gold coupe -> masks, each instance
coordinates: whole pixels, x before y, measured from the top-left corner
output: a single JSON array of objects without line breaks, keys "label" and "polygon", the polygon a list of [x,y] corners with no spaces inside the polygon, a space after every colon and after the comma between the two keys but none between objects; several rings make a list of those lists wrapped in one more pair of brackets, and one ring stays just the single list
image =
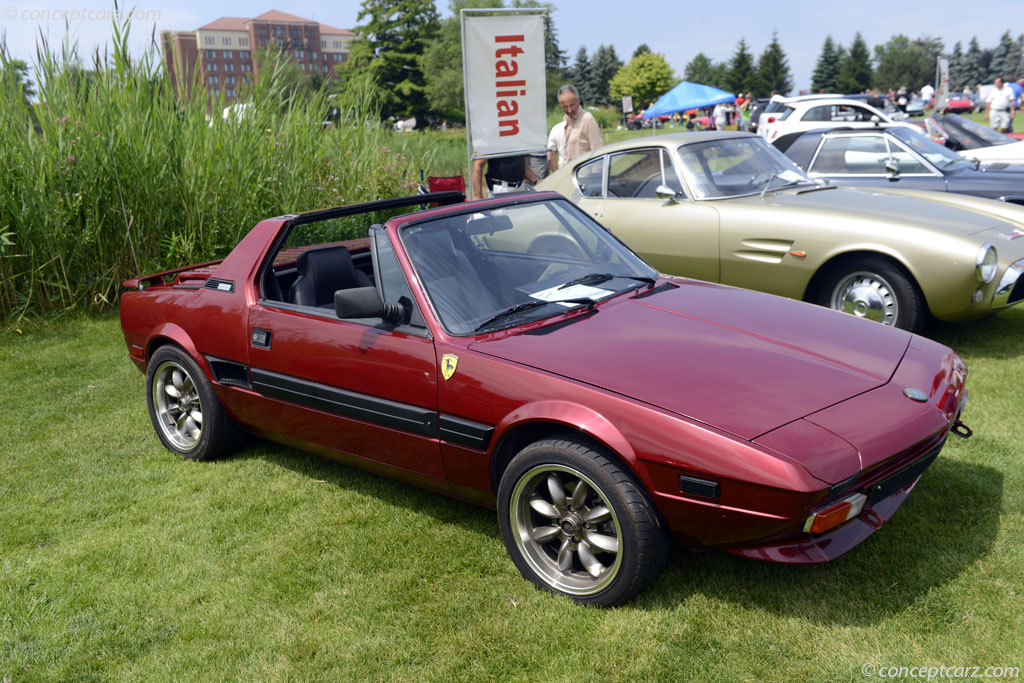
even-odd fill
[{"label": "gold coupe", "polygon": [[758,136],[743,133],[709,132],[645,137],[608,145],[565,165],[538,185],[538,189],[557,191],[575,202],[662,272],[768,292],[821,305],[908,330],[919,330],[930,315],[945,321],[967,321],[1024,301],[1024,207],[973,197],[918,191],[838,187],[812,178]]}]

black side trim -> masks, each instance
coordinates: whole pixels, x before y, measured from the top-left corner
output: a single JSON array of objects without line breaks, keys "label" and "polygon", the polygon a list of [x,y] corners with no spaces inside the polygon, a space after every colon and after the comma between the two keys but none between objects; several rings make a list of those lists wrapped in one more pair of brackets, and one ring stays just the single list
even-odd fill
[{"label": "black side trim", "polygon": [[668,282],[666,282],[659,286],[641,293],[632,298],[639,299],[651,296],[658,293],[669,290],[678,288],[678,285]]},{"label": "black side trim", "polygon": [[537,336],[547,335],[596,314],[596,309],[582,315],[560,321],[556,323],[539,328],[532,329],[523,333],[524,335]]},{"label": "black side trim", "polygon": [[207,356],[206,358],[214,375],[215,380],[220,384],[230,386],[237,386],[252,390],[252,384],[249,375],[249,370],[246,365],[234,362]]},{"label": "black side trim", "polygon": [[492,426],[442,414],[439,419],[441,440],[482,451],[486,450],[494,430]]},{"label": "black side trim", "polygon": [[679,475],[679,487],[681,492],[703,498],[716,499],[720,497],[720,486],[718,482],[683,475]]},{"label": "black side trim", "polygon": [[203,286],[203,288],[230,293],[235,292],[235,285],[233,281],[224,280],[215,278],[208,278]]},{"label": "black side trim", "polygon": [[868,495],[870,504],[876,503],[908,485],[923,473],[935,460],[944,445],[945,440],[921,459],[871,487]]},{"label": "black side trim", "polygon": [[263,395],[341,416],[420,435],[437,438],[436,412],[419,407],[341,389],[252,367],[250,371],[255,391]]}]

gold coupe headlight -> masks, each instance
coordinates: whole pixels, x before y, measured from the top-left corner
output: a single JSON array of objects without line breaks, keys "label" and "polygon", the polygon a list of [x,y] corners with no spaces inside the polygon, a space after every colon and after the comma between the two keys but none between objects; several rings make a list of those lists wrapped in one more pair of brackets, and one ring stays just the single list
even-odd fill
[{"label": "gold coupe headlight", "polygon": [[986,243],[981,246],[978,252],[976,259],[976,276],[979,283],[986,284],[992,281],[995,277],[997,270],[997,253],[995,248],[991,243]]}]

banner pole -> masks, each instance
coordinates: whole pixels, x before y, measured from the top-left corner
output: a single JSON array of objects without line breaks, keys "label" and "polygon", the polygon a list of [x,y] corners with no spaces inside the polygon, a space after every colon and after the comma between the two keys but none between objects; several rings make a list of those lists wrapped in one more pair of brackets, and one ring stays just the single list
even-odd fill
[{"label": "banner pole", "polygon": [[473,165],[471,119],[469,101],[469,89],[465,32],[466,28],[467,9],[460,9],[460,23],[462,58],[464,82],[464,104],[466,136],[468,193],[467,200],[471,200],[475,197],[473,181]]}]

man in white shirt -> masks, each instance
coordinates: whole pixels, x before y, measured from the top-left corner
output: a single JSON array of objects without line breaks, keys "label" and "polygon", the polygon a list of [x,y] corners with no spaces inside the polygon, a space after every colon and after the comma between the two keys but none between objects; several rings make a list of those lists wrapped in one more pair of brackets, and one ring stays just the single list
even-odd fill
[{"label": "man in white shirt", "polygon": [[1014,94],[1012,89],[1004,83],[1002,79],[998,77],[994,79],[994,87],[989,93],[986,99],[986,107],[985,114],[990,123],[990,127],[1001,132],[1007,132],[1010,127],[1014,112]]},{"label": "man in white shirt", "polygon": [[929,82],[921,89],[920,94],[925,106],[930,108],[932,98],[934,95],[935,89]]},{"label": "man in white shirt", "polygon": [[550,131],[547,147],[548,151],[547,153],[548,165],[552,172],[558,169],[560,164],[564,162],[566,158],[565,141],[565,121],[563,120],[555,124]]}]

